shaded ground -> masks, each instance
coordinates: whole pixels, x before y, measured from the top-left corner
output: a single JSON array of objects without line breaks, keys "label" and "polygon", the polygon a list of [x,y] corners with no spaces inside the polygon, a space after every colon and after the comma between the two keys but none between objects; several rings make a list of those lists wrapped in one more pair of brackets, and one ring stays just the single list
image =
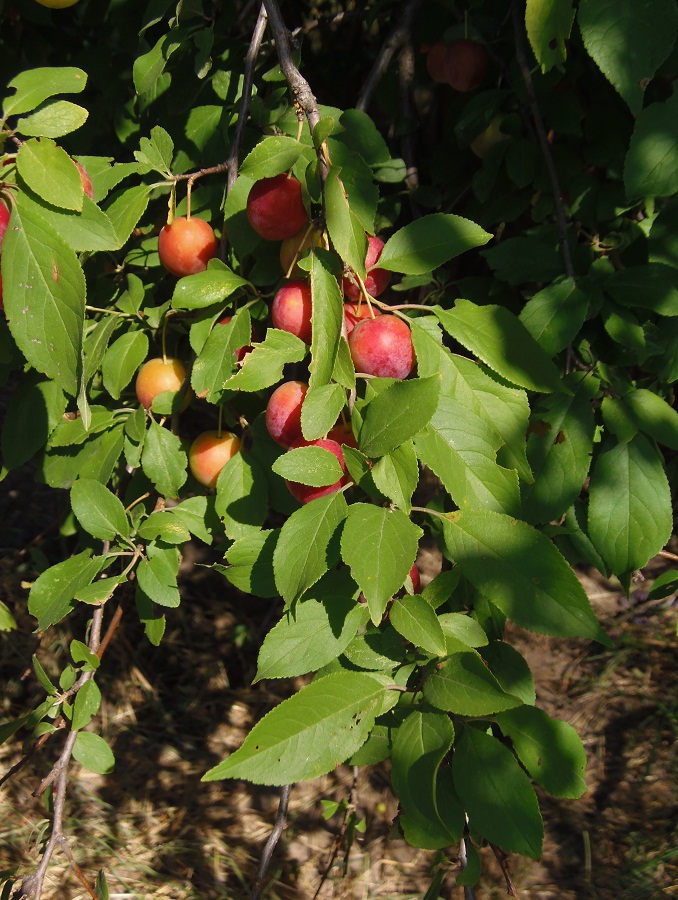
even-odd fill
[{"label": "shaded ground", "polygon": [[[278,789],[261,789],[237,782],[201,784],[200,776],[239,744],[250,725],[295,687],[287,682],[251,685],[259,639],[280,611],[274,603],[241,596],[213,571],[194,567],[184,580],[182,606],[170,614],[167,638],[157,650],[146,642],[133,612],[126,612],[97,679],[105,698],[99,725],[114,749],[118,763],[112,776],[96,776],[74,765],[67,810],[69,832],[78,862],[93,881],[99,868],[105,868],[112,898],[170,898],[174,900],[247,898],[278,804]],[[613,586],[583,574],[584,583],[617,648],[604,652],[584,641],[555,641],[512,628],[510,639],[529,661],[537,685],[538,703],[553,715],[571,722],[582,735],[589,758],[589,792],[578,802],[541,797],[546,830],[545,854],[540,862],[511,858],[513,879],[523,898],[626,900],[678,896],[678,770],[676,752],[678,729],[678,676],[675,598],[648,603],[647,590],[655,574],[667,564],[654,560],[628,600]],[[394,824],[398,808],[390,792],[388,766],[362,770],[354,786],[352,769],[343,766],[324,778],[293,787],[286,830],[270,871],[269,900],[312,900],[329,865],[341,817],[323,819],[323,801],[353,796],[358,816],[365,819],[365,835],[358,835],[349,855],[341,848],[318,895],[322,899],[423,898],[436,855],[407,847]],[[0,595],[17,616],[20,631],[0,636],[0,676],[4,685],[0,721],[17,715],[39,696],[29,667],[31,654],[63,660],[71,636],[82,637],[85,617],[73,616],[66,626],[39,637],[31,633],[35,621],[25,614],[26,581],[33,577],[29,540],[38,534],[11,496],[10,480],[1,503],[7,548],[0,566]],[[58,736],[0,791],[0,871],[31,871],[36,865],[36,848],[47,824],[42,804],[30,794],[57,756]],[[56,856],[48,880],[44,900],[79,900],[88,896],[62,857]],[[488,847],[483,852],[484,875],[475,891],[477,900],[507,896],[502,874]],[[0,747],[0,774],[20,758],[20,746],[14,740]],[[441,898],[463,897],[454,880],[457,861],[452,855]],[[44,523],[58,520],[58,508],[41,508]],[[422,561],[425,568],[437,565],[433,555]]]}]

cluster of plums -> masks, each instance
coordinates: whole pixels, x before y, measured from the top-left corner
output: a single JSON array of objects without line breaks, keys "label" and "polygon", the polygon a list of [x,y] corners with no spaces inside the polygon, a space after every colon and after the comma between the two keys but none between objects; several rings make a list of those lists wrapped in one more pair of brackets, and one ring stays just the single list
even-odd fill
[{"label": "cluster of plums", "polygon": [[[281,241],[280,259],[287,278],[274,296],[271,306],[271,320],[274,327],[295,335],[307,344],[311,344],[313,303],[310,284],[296,264],[301,254],[320,243],[321,238],[311,222],[303,200],[301,184],[294,176],[283,174],[255,182],[248,196],[246,211],[249,224],[263,240]],[[413,369],[415,360],[409,324],[396,315],[383,312],[369,301],[386,290],[391,274],[377,266],[384,244],[378,237],[369,235],[365,262],[366,274],[362,288],[349,271],[342,279],[345,333],[356,370],[368,376],[405,379]],[[340,422],[323,438],[308,442],[301,432],[301,409],[308,387],[304,382],[292,380],[284,382],[271,395],[266,408],[266,425],[273,440],[286,449],[312,445],[328,450],[339,460],[344,476],[334,484],[317,488],[288,481],[290,492],[303,503],[339,490],[349,481],[341,445],[356,445],[350,426]],[[209,261],[218,254],[218,242],[211,225],[198,217],[177,217],[161,229],[158,240],[158,252],[161,263],[173,276],[182,277],[204,271]],[[206,487],[215,487],[220,471],[239,449],[240,439],[228,431],[207,431],[198,436],[189,449],[189,466],[195,479]],[[187,376],[186,367],[179,360],[165,357],[148,360],[141,368],[136,379],[136,392],[140,403],[148,410],[159,393],[186,390],[186,404],[191,397],[185,386]],[[236,353],[240,361],[249,348],[242,348]],[[218,324],[231,321],[227,315]]]}]

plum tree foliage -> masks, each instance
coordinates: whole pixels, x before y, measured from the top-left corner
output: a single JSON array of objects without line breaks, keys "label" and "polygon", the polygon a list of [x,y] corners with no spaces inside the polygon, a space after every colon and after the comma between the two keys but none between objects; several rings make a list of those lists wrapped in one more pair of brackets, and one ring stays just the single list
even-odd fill
[{"label": "plum tree foliage", "polygon": [[[415,847],[473,853],[483,841],[538,859],[544,833],[534,786],[574,799],[586,790],[584,750],[575,730],[538,709],[527,662],[503,640],[507,619],[535,633],[610,644],[571,566],[582,562],[626,584],[671,538],[678,423],[673,386],[678,376],[678,95],[675,91],[677,11],[674,0],[601,4],[594,0],[514,0],[509,9],[501,0],[369,1],[359,15],[339,3],[318,19],[316,5],[262,3],[92,1],[58,10],[19,0],[0,5],[0,212],[1,266],[0,377],[10,398],[2,429],[2,474],[27,463],[36,479],[67,493],[78,529],[67,554],[37,575],[26,602],[39,630],[49,629],[86,603],[92,618],[55,685],[34,660],[47,699],[35,710],[16,710],[0,730],[3,741],[55,733],[48,746],[61,773],[74,760],[97,772],[111,771],[114,756],[97,732],[102,635],[115,632],[117,607],[141,618],[149,643],[162,647],[165,623],[182,599],[176,582],[182,546],[191,536],[216,548],[219,572],[236,590],[269,598],[279,615],[259,647],[258,680],[308,676],[307,685],[257,722],[241,746],[203,776],[281,786],[323,775],[343,762],[365,767],[390,758],[402,834]],[[430,75],[441,43],[482,49],[483,74],[456,72],[463,90]],[[311,326],[300,330],[271,321],[271,300],[290,277],[301,283]],[[187,450],[207,421],[213,421],[210,445],[229,445],[210,477],[192,477]],[[194,253],[181,242],[193,215],[208,238],[203,260],[163,268],[158,243],[172,231],[171,256]],[[58,779],[53,827],[40,868],[21,882],[27,897],[38,897],[67,803],[65,777]],[[417,593],[411,569],[424,539],[442,550],[443,570]],[[176,378],[135,392],[137,374],[149,358]],[[281,384],[302,386],[288,409],[266,407]],[[407,364],[373,368],[373,335],[390,335],[378,353]],[[439,483],[433,497],[422,492],[422,473]],[[481,155],[470,148],[490,127]],[[459,883],[478,876],[470,865]]]}]

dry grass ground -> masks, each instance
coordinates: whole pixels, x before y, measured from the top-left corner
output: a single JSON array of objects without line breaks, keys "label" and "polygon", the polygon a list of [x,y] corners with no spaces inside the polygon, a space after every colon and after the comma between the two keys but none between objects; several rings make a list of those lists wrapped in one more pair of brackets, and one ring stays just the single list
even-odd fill
[{"label": "dry grass ground", "polygon": [[[125,613],[98,678],[105,699],[97,726],[113,746],[118,764],[111,776],[93,776],[74,763],[67,807],[67,828],[77,861],[93,881],[99,868],[106,870],[111,899],[246,900],[277,810],[278,791],[231,782],[202,784],[200,775],[240,744],[249,725],[294,688],[289,682],[252,685],[258,639],[279,612],[274,603],[241,596],[213,571],[194,567],[184,579],[182,606],[170,614],[167,636],[158,650],[147,643],[132,610]],[[589,757],[588,792],[579,802],[541,798],[547,836],[541,862],[510,859],[514,881],[525,900],[643,900],[678,896],[678,768],[675,761],[678,731],[678,664],[676,660],[676,599],[647,603],[647,590],[657,569],[650,566],[628,601],[616,587],[583,575],[585,584],[617,648],[605,652],[583,641],[555,641],[512,629],[511,638],[533,667],[540,706],[573,724],[581,734]],[[402,900],[423,897],[437,862],[450,869],[439,896],[460,899],[463,891],[453,882],[458,860],[408,848],[396,827],[397,806],[390,791],[387,765],[361,771],[355,786],[351,769],[342,766],[326,777],[293,787],[287,826],[273,860],[266,900],[312,900],[328,867],[339,826],[339,817],[324,820],[322,801],[354,796],[357,815],[365,820],[365,833],[357,835],[349,855],[341,847],[318,894],[319,900]],[[32,635],[33,621],[25,612],[24,580],[30,578],[29,554],[7,551],[0,573],[1,596],[17,616],[20,631],[0,636],[1,719],[15,717],[40,698],[29,668],[32,653],[63,664],[71,635],[81,636],[85,619],[76,613],[65,625],[41,636]],[[57,756],[57,736],[0,790],[0,872],[33,870],[48,823],[42,803],[30,794]],[[86,900],[87,895],[63,857],[56,855],[48,877],[43,900]],[[477,900],[506,896],[504,881],[490,850],[485,848],[483,878],[475,890]],[[0,774],[20,759],[20,745],[13,740],[0,747]]]}]

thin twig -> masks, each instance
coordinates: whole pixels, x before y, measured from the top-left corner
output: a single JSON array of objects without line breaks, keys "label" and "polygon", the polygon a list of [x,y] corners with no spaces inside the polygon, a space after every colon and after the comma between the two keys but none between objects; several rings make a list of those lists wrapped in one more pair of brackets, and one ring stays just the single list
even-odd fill
[{"label": "thin twig", "polygon": [[516,52],[517,58],[526,89],[533,120],[551,183],[558,225],[564,268],[567,276],[572,279],[576,278],[567,232],[567,219],[562,198],[561,188],[550,144],[539,107],[528,61],[522,20],[519,13],[517,4],[514,0],[511,7],[515,37]]},{"label": "thin twig", "polygon": [[396,51],[408,40],[414,18],[422,0],[409,0],[404,9],[403,14],[398,24],[389,35],[383,45],[360,93],[355,108],[366,111],[375,90],[379,82],[383,77]]},{"label": "thin twig", "polygon": [[76,875],[83,886],[94,900],[101,900],[88,881],[82,870],[78,864],[66,839],[62,834],[58,842],[60,847],[68,859]]},{"label": "thin twig", "polygon": [[243,85],[241,100],[231,151],[227,164],[228,168],[227,192],[230,193],[235,183],[239,166],[239,156],[251,101],[251,95],[256,61],[267,24],[267,13],[262,3],[245,59],[245,65]]},{"label": "thin twig", "polygon": [[508,896],[520,898],[520,895],[511,877],[508,855],[500,848],[490,842],[490,846],[499,865],[505,880],[507,892]]},{"label": "thin twig", "polygon": [[260,900],[262,887],[276,847],[286,824],[287,813],[291,789],[291,785],[283,785],[280,791],[280,800],[274,828],[265,845],[255,879],[251,896],[251,900]]}]

